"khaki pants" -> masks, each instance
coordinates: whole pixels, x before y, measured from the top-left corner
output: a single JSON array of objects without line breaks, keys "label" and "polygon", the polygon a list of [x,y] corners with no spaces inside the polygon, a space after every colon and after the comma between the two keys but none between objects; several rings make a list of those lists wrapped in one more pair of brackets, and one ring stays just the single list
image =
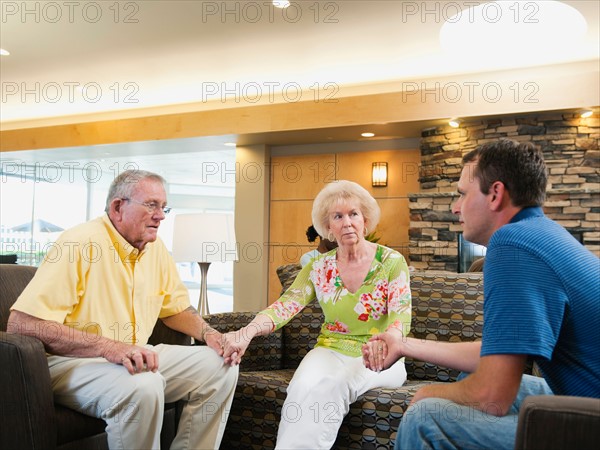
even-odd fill
[{"label": "khaki pants", "polygon": [[160,434],[163,418],[164,404],[181,400],[185,403],[172,449],[218,449],[223,435],[238,376],[238,367],[225,366],[221,357],[209,347],[161,345],[151,347],[158,353],[159,369],[157,373],[147,372],[130,375],[123,366],[110,363],[103,358],[76,358],[49,356],[48,360],[55,399],[57,403],[91,416],[101,418],[107,422],[108,445],[112,449],[160,449]]}]

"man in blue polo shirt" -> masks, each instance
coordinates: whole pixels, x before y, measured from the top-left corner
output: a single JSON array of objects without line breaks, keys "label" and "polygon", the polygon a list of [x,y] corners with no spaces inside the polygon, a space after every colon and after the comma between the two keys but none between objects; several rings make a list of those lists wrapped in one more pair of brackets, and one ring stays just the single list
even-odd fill
[{"label": "man in blue polo shirt", "polygon": [[[387,367],[400,357],[406,356],[454,368],[470,374],[456,383],[434,384],[419,389],[401,421],[396,449],[443,448],[513,448],[520,404],[527,395],[549,394],[600,397],[600,348],[597,343],[600,326],[600,260],[572,237],[564,228],[544,216],[542,209],[547,181],[547,172],[541,151],[531,144],[501,140],[481,146],[463,157],[464,165],[458,185],[459,197],[452,210],[459,216],[465,239],[488,247],[484,269],[484,324],[482,342],[444,343],[399,337],[389,332],[373,338],[382,341],[382,359],[363,349],[365,365],[373,369]],[[522,375],[529,355],[537,362],[544,378]]]}]

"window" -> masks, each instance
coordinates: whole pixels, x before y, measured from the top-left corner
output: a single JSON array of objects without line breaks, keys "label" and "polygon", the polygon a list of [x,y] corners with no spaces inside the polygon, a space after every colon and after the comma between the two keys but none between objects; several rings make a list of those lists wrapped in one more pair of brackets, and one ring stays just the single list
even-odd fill
[{"label": "window", "polygon": [[485,246],[473,243],[465,239],[464,238],[462,233],[458,233],[458,273],[462,273],[467,272],[473,262],[478,259],[485,257],[487,249]]},{"label": "window", "polygon": [[[141,143],[101,146],[85,149],[86,154],[99,156],[97,160],[69,160],[77,151],[64,149],[37,151],[3,152],[0,163],[0,255],[17,255],[17,263],[38,266],[51,245],[64,230],[103,214],[109,186],[117,174],[127,169],[141,169],[159,173],[167,179],[168,204],[174,209],[159,227],[159,235],[170,250],[172,241],[173,221],[176,214],[216,210],[233,214],[235,199],[235,149],[202,151],[189,151],[198,144],[192,139],[160,141],[169,154],[157,152],[157,143]],[[208,294],[211,312],[233,311],[233,262],[212,264],[208,274]],[[200,272],[197,263],[177,264],[182,279],[190,291],[191,304],[196,306],[199,298]],[[129,148],[136,157],[121,156]]]},{"label": "window", "polygon": [[3,170],[0,194],[0,209],[1,225],[0,242],[2,254],[17,254],[17,263],[38,266],[49,247],[63,230],[86,220],[87,185],[82,178],[65,176],[61,171],[53,171],[52,176],[39,165],[28,166],[22,165],[18,174],[8,174]]}]

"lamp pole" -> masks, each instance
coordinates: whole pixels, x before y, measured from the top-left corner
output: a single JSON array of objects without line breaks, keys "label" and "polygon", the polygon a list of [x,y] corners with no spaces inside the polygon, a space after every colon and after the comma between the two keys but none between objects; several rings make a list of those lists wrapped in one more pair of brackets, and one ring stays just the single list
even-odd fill
[{"label": "lamp pole", "polygon": [[210,264],[209,262],[198,262],[200,268],[201,274],[201,283],[199,300],[198,307],[199,312],[201,316],[205,315],[210,314],[209,309],[207,290],[207,274]]}]

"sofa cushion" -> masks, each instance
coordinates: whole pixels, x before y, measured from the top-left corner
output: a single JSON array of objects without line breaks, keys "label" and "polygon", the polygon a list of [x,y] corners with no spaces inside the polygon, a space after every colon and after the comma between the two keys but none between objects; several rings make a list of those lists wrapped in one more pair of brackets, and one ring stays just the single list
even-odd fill
[{"label": "sofa cushion", "polygon": [[254,448],[258,449],[269,448],[274,448],[282,409],[287,393],[286,389],[294,373],[292,369],[271,371],[258,371],[240,372],[236,390],[223,440],[226,445],[223,449],[240,448]]},{"label": "sofa cushion", "polygon": [[410,404],[411,399],[416,391],[430,382],[424,381],[413,381],[409,380],[400,389],[379,389],[369,390],[359,397],[356,402],[350,405],[350,409],[343,421],[333,448],[359,448],[365,450],[372,449],[393,448],[396,438],[397,430],[402,416]]},{"label": "sofa cushion", "polygon": [[[483,285],[481,273],[465,273],[461,274],[431,271],[411,273],[412,311],[413,309],[410,336],[421,339],[455,342],[481,340],[483,327]],[[455,380],[460,372],[420,361],[414,361],[407,358],[406,365],[408,378],[414,380],[427,380],[445,382]]]},{"label": "sofa cushion", "polygon": [[297,368],[303,358],[315,345],[323,323],[324,315],[321,307],[318,301],[314,300],[304,308],[304,309],[281,329],[283,333],[283,367],[287,369],[293,369]]},{"label": "sofa cushion", "polygon": [[[274,371],[260,371],[240,372],[236,391],[223,441],[230,448],[253,448],[257,449],[274,448],[276,440],[278,427],[287,393],[287,387],[294,373],[293,368]],[[408,381],[401,389],[380,389],[368,391],[350,406],[350,410],[341,425],[334,448],[350,448],[371,449],[393,447],[400,420],[415,391],[430,382]],[[289,414],[298,412],[290,409]]]}]

